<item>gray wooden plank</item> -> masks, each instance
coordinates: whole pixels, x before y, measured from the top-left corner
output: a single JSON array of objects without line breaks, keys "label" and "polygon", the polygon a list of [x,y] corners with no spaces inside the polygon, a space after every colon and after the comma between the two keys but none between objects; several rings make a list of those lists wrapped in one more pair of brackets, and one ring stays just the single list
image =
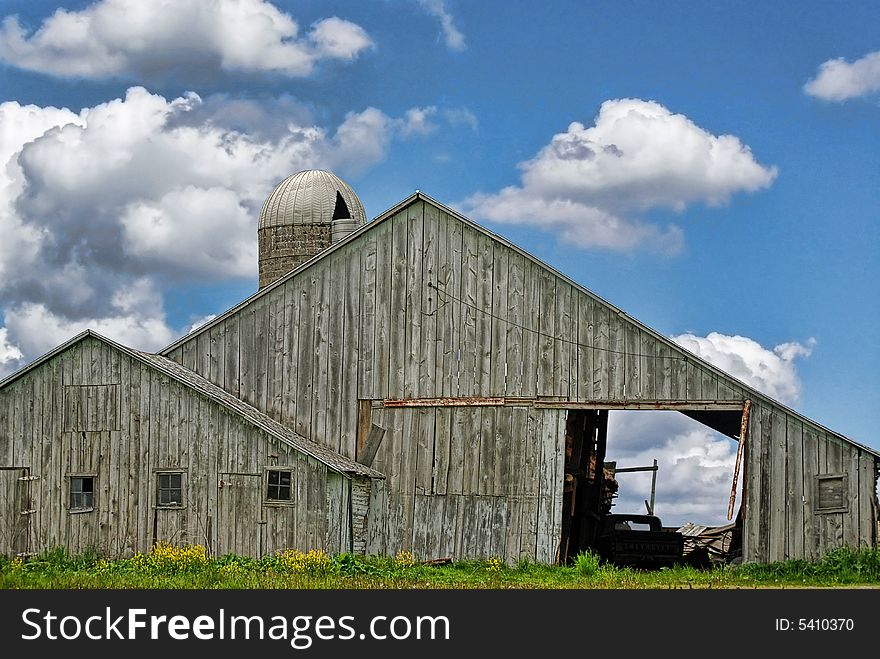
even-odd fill
[{"label": "gray wooden plank", "polygon": [[476,302],[477,308],[475,316],[476,325],[475,346],[475,395],[489,396],[492,390],[491,380],[493,349],[492,341],[493,335],[493,320],[492,316],[494,289],[494,241],[488,236],[480,234],[477,241],[478,260],[477,267]]},{"label": "gray wooden plank", "polygon": [[445,213],[440,216],[446,231],[446,247],[445,264],[441,266],[441,291],[442,317],[438,331],[438,351],[443,357],[438,356],[438,368],[442,369],[438,374],[438,379],[441,384],[441,392],[443,396],[458,396],[460,392],[462,335],[461,330],[462,317],[461,292],[463,273],[463,224]]},{"label": "gray wooden plank", "polygon": [[770,561],[780,561],[785,559],[785,540],[787,535],[786,518],[786,504],[787,494],[786,479],[787,473],[786,416],[774,411],[771,415],[770,441],[772,442],[770,450],[771,468],[770,494],[769,543],[769,555]]},{"label": "gray wooden plank", "polygon": [[415,487],[414,491],[418,494],[431,494],[433,487],[433,474],[435,462],[434,448],[436,408],[423,407],[415,410],[417,425],[416,434],[414,438],[414,454],[412,458],[415,462]]},{"label": "gray wooden plank", "polygon": [[358,316],[359,302],[358,298],[361,287],[361,270],[358,252],[353,247],[345,256],[345,273],[346,285],[343,324],[342,352],[340,356],[343,366],[341,374],[340,423],[341,444],[340,452],[345,456],[353,458],[356,453],[357,436],[358,366],[361,362],[361,346],[360,321]]},{"label": "gray wooden plank", "polygon": [[554,521],[554,496],[556,464],[555,437],[557,428],[556,419],[558,412],[554,410],[545,412],[539,419],[540,426],[537,430],[537,439],[539,443],[538,492],[537,547],[536,560],[543,563],[554,563],[556,538],[553,537]]},{"label": "gray wooden plank", "polygon": [[224,379],[225,361],[223,352],[225,331],[223,326],[219,325],[205,333],[209,338],[207,371],[206,378],[214,383],[223,383]]},{"label": "gray wooden plank", "polygon": [[456,521],[460,496],[447,495],[442,497],[444,501],[443,522],[443,531],[439,553],[438,557],[449,558],[457,557],[456,550]]},{"label": "gray wooden plank", "polygon": [[240,354],[239,352],[240,388],[241,398],[250,404],[256,406],[257,402],[256,398],[257,386],[256,359],[255,355],[257,348],[256,333],[257,329],[256,320],[256,309],[252,307],[242,312],[239,321],[240,334],[239,338]]},{"label": "gray wooden plank", "polygon": [[578,317],[577,351],[578,369],[578,386],[577,397],[581,402],[594,399],[593,384],[593,318],[592,313],[593,305],[591,299],[579,291],[575,291],[574,297],[577,301]]},{"label": "gray wooden plank", "polygon": [[608,354],[609,384],[609,398],[616,400],[624,400],[626,388],[626,329],[625,322],[614,310],[609,310],[609,344],[610,350]]},{"label": "gray wooden plank", "polygon": [[758,546],[757,561],[762,562],[770,562],[770,530],[772,513],[771,506],[771,490],[772,482],[771,478],[772,432],[772,417],[771,410],[761,405],[758,426],[760,433],[760,440],[761,454],[759,459],[760,477],[760,503],[758,519],[759,528],[758,533]]},{"label": "gray wooden plank", "polygon": [[524,305],[525,299],[525,261],[522,255],[511,252],[508,256],[508,278],[506,284],[507,307],[506,312],[507,323],[506,328],[506,358],[505,362],[506,380],[505,394],[511,396],[519,396],[523,395],[525,357],[524,352],[525,331],[522,329],[525,321]]},{"label": "gray wooden plank", "polygon": [[477,294],[479,274],[479,266],[478,233],[468,227],[464,227],[462,233],[461,304],[459,335],[460,347],[459,396],[471,396],[478,395],[476,379],[478,347],[477,336],[478,314],[477,301]]},{"label": "gray wooden plank", "polygon": [[463,470],[463,494],[474,495],[480,493],[480,466],[482,421],[480,408],[467,408],[464,427],[466,435]]},{"label": "gray wooden plank", "polygon": [[786,426],[786,480],[787,484],[786,509],[786,539],[785,554],[786,558],[804,558],[805,552],[804,523],[804,504],[805,500],[803,466],[803,424],[799,421],[789,417]]},{"label": "gray wooden plank", "polygon": [[730,381],[724,377],[718,377],[717,396],[717,400],[732,400],[740,397]]},{"label": "gray wooden plank", "polygon": [[450,417],[449,458],[446,490],[448,495],[461,495],[465,490],[464,477],[465,446],[468,440],[466,430],[466,420],[469,411],[465,408],[454,408],[447,411]]},{"label": "gray wooden plank", "polygon": [[700,367],[696,365],[693,358],[687,356],[686,367],[686,391],[688,400],[703,400],[702,393],[702,373]]},{"label": "gray wooden plank", "polygon": [[530,261],[526,261],[524,272],[523,322],[524,330],[522,336],[523,372],[522,397],[533,397],[537,394],[538,364],[540,357],[540,320],[541,290],[540,267]]},{"label": "gray wooden plank", "polygon": [[367,541],[365,550],[367,554],[386,554],[390,552],[386,539],[386,525],[388,514],[388,507],[386,482],[383,478],[372,481],[370,493],[369,512],[367,518]]},{"label": "gray wooden plank", "polygon": [[440,495],[446,495],[450,468],[451,431],[452,415],[449,408],[437,408],[435,414],[434,447],[434,459],[432,467],[432,481],[431,492]]},{"label": "gray wooden plank", "polygon": [[[506,497],[510,496],[510,481],[523,476],[511,471],[511,460],[514,447],[512,440],[513,426],[512,428],[513,408],[501,408],[496,411],[495,424],[494,459],[494,481],[492,491],[495,496]],[[506,555],[506,551],[502,551],[499,555]]]},{"label": "gray wooden plank", "polygon": [[224,389],[237,397],[241,397],[241,380],[240,359],[241,341],[240,320],[241,314],[226,319],[223,324],[225,332],[223,336],[224,354]]},{"label": "gray wooden plank", "polygon": [[[284,417],[284,402],[285,398],[284,381],[286,365],[289,360],[286,354],[286,349],[285,345],[287,328],[285,324],[286,302],[286,286],[282,286],[268,294],[268,330],[267,343],[269,351],[267,402],[267,414],[274,419],[281,421]],[[224,381],[222,377],[216,381]]]},{"label": "gray wooden plank", "polygon": [[656,358],[657,354],[657,342],[646,331],[639,331],[640,342],[641,394],[643,399],[650,400],[654,400],[658,398],[656,383],[658,379],[656,373],[658,368],[662,368],[661,360]]},{"label": "gray wooden plank", "polygon": [[627,323],[626,329],[625,344],[626,354],[625,359],[626,389],[625,393],[627,399],[631,399],[638,400],[642,398],[642,365],[640,355],[641,351],[640,332],[633,324]]},{"label": "gray wooden plank", "polygon": [[555,336],[559,337],[554,341],[554,394],[565,399],[570,399],[576,395],[576,389],[571,391],[571,367],[574,337],[572,329],[572,286],[557,278],[556,287],[556,316],[555,323],[556,327]]},{"label": "gray wooden plank", "polygon": [[[328,303],[328,324],[327,347],[328,362],[326,369],[326,424],[324,433],[329,446],[340,453],[344,453],[342,424],[343,402],[342,398],[343,376],[346,361],[350,358],[356,363],[356,352],[349,356],[345,354],[345,305],[348,294],[348,285],[346,262],[350,260],[350,248],[344,248],[329,257],[329,287],[325,293]],[[357,407],[352,403],[351,407]]]},{"label": "gray wooden plank", "polygon": [[295,431],[309,438],[314,439],[311,432],[313,389],[313,383],[315,352],[313,333],[315,324],[316,308],[318,303],[316,273],[313,268],[301,273],[294,281],[302,279],[302,287],[300,291],[299,326],[303,330],[298,342],[298,367],[296,391],[295,395],[296,401],[294,425]]},{"label": "gray wooden plank", "polygon": [[[671,367],[670,380],[670,399],[675,400],[687,400],[688,396],[688,360],[677,350],[670,350],[673,357]],[[745,395],[741,398],[745,399]]]},{"label": "gray wooden plank", "polygon": [[373,398],[389,398],[389,372],[392,346],[391,341],[391,299],[394,271],[392,267],[392,229],[395,223],[394,217],[376,228],[376,297],[375,360],[373,392]]},{"label": "gray wooden plank", "polygon": [[489,395],[504,396],[507,390],[507,373],[509,368],[507,338],[510,327],[507,320],[509,302],[508,293],[508,279],[510,275],[509,250],[500,246],[494,250],[495,261],[492,274],[492,325],[491,350],[489,354],[491,361],[491,367],[488,391]]},{"label": "gray wooden plank", "polygon": [[859,454],[860,450],[851,445],[842,445],[843,453],[844,471],[847,475],[847,491],[844,495],[848,501],[848,511],[844,516],[844,543],[851,547],[858,547],[860,537],[859,514],[859,494]]},{"label": "gray wooden plank", "polygon": [[[369,399],[377,397],[374,390],[375,379],[374,372],[376,365],[376,338],[375,331],[376,325],[377,257],[377,231],[373,230],[366,234],[361,244],[360,257],[360,285],[357,289],[349,288],[349,298],[357,297],[359,305],[358,329],[357,396],[364,399]],[[354,326],[348,325],[351,331]]]},{"label": "gray wooden plank", "polygon": [[568,412],[563,410],[556,410],[556,429],[551,438],[554,455],[554,470],[550,484],[553,497],[552,512],[552,520],[550,536],[550,549],[553,562],[560,562],[559,549],[562,532],[562,514],[565,461],[565,436]]},{"label": "gray wooden plank", "polygon": [[449,251],[449,218],[429,203],[425,210],[426,228],[429,223],[436,223],[436,236],[437,246],[435,258],[433,289],[428,291],[428,299],[433,299],[435,321],[434,328],[434,358],[435,370],[433,375],[435,396],[448,396],[449,387],[448,381],[453,377],[448,371],[451,360],[451,340],[454,324],[451,319],[451,311],[448,284],[452,268]]},{"label": "gray wooden plank", "polygon": [[818,526],[814,510],[815,482],[816,476],[820,473],[819,464],[819,454],[817,436],[814,428],[809,424],[804,424],[802,434],[803,439],[802,454],[802,473],[803,479],[802,488],[804,495],[804,549],[805,559],[814,560],[819,557],[819,549]]},{"label": "gray wooden plank", "polygon": [[[420,310],[422,327],[419,355],[418,384],[417,393],[418,397],[433,397],[439,394],[439,380],[435,377],[438,363],[438,351],[437,347],[439,302],[438,295],[438,257],[441,240],[439,209],[432,204],[425,204],[423,212],[422,261],[421,271],[422,287],[421,306]],[[442,238],[445,251],[445,233]]]},{"label": "gray wooden plank", "polygon": [[704,367],[701,367],[701,392],[704,400],[718,400],[718,388],[717,377],[715,373]]},{"label": "gray wooden plank", "polygon": [[[498,454],[496,444],[496,407],[485,407],[478,412],[481,418],[479,438],[480,446],[478,473],[478,494],[485,496],[490,496],[494,494],[495,476],[495,464]],[[505,408],[500,408],[503,414]]]},{"label": "gray wooden plank", "polygon": [[[389,220],[393,225],[392,234],[391,273],[390,325],[389,332],[390,360],[388,392],[387,397],[398,398],[406,397],[405,387],[406,381],[405,367],[407,359],[405,351],[406,347],[407,320],[406,309],[409,281],[409,265],[407,252],[408,242],[408,217],[418,209],[410,206]],[[416,204],[420,213],[422,204]]]},{"label": "gray wooden plank", "polygon": [[[402,432],[398,434],[399,442],[399,475],[398,486],[401,492],[410,495],[415,492],[417,475],[416,470],[417,446],[420,417],[421,413],[426,411],[426,407],[416,409],[401,409],[402,424]],[[409,517],[410,511],[407,512]]]},{"label": "gray wooden plank", "polygon": [[424,255],[423,250],[424,216],[424,203],[418,203],[413,206],[406,215],[406,260],[404,296],[405,322],[400,349],[392,356],[392,360],[401,359],[403,368],[403,377],[401,388],[403,398],[418,398],[419,390],[421,363],[423,357],[422,326],[424,315],[423,300],[425,285],[423,278]]},{"label": "gray wooden plank", "polygon": [[[523,483],[520,536],[520,555],[538,561],[538,524],[539,478],[528,479]],[[540,433],[541,427],[539,411],[529,408],[527,422],[525,427],[523,461],[524,473],[538,474],[541,450]]]},{"label": "gray wooden plank", "polygon": [[556,279],[548,270],[541,269],[538,274],[540,300],[538,325],[540,332],[538,339],[537,396],[555,396],[555,384],[557,379],[554,372],[558,364],[555,353],[558,342],[555,338],[557,334],[556,322],[557,318]]},{"label": "gray wooden plank", "polygon": [[874,456],[864,451],[859,451],[859,502],[859,546],[874,546],[877,541],[876,533],[877,525],[877,512],[874,505],[876,494],[877,473]]},{"label": "gray wooden plank", "polygon": [[313,343],[314,359],[312,367],[312,401],[310,439],[318,443],[335,449],[338,445],[338,438],[330,436],[327,431],[327,422],[329,403],[329,339],[331,310],[330,300],[333,296],[330,279],[330,261],[325,261],[314,264],[316,286],[315,291],[316,300],[313,330]]},{"label": "gray wooden plank", "polygon": [[424,553],[425,560],[439,559],[444,557],[442,545],[446,534],[446,528],[444,525],[447,496],[429,496],[424,498],[428,505],[428,511],[426,523],[426,539]]},{"label": "gray wooden plank", "polygon": [[[287,282],[281,288],[284,297],[283,306],[283,360],[282,383],[281,389],[283,393],[282,420],[289,426],[294,427],[297,414],[299,359],[299,344],[300,332],[299,312],[301,295],[300,291],[301,277]],[[231,328],[226,330],[228,336]]]}]

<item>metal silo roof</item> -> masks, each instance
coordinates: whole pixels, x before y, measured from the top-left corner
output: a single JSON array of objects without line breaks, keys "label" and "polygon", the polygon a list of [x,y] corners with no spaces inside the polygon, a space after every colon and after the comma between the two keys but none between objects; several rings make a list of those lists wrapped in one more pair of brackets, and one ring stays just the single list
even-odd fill
[{"label": "metal silo roof", "polygon": [[289,176],[276,186],[264,204],[260,215],[259,228],[286,225],[331,223],[338,193],[342,198],[357,226],[365,224],[366,218],[363,205],[351,187],[333,173],[321,170],[305,170]]}]

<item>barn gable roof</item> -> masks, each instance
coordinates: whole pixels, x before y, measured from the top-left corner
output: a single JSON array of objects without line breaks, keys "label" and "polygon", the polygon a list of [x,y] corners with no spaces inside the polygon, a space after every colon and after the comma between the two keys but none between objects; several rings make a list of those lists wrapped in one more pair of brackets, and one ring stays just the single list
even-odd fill
[{"label": "barn gable roof", "polygon": [[186,387],[193,390],[299,452],[312,457],[337,473],[352,474],[384,479],[384,474],[356,462],[328,448],[319,445],[300,435],[202,377],[177,363],[162,356],[132,349],[117,343],[91,330],[85,330],[17,372],[0,381],[0,390],[84,340],[91,337],[167,376]]},{"label": "barn gable roof", "polygon": [[751,398],[763,401],[839,439],[880,458],[880,452],[857,442],[820,424],[762,393],[640,322],[598,295],[516,245],[507,239],[495,233],[421,192],[417,191],[366,224],[296,268],[191,333],[180,338],[161,351],[161,355],[167,355],[183,344],[246,308],[252,303],[338,250],[355,241],[364,234],[373,230],[409,206],[418,202],[429,204],[474,230],[501,244],[554,275],[608,309],[626,322],[631,324],[668,348],[742,390]]}]

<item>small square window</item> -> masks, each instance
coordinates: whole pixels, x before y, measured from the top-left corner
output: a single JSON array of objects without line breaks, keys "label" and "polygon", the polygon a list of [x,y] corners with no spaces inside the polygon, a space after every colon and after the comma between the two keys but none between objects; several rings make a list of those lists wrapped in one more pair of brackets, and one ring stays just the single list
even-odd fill
[{"label": "small square window", "polygon": [[70,478],[70,510],[92,510],[94,506],[94,476],[76,476]]},{"label": "small square window", "polygon": [[848,508],[847,501],[847,483],[845,474],[828,474],[816,476],[816,513],[846,512]]},{"label": "small square window", "polygon": [[183,473],[179,472],[159,472],[157,475],[157,507],[183,507]]},{"label": "small square window", "polygon": [[292,474],[290,470],[278,470],[270,469],[267,473],[267,494],[266,499],[274,501],[291,501],[291,488]]}]

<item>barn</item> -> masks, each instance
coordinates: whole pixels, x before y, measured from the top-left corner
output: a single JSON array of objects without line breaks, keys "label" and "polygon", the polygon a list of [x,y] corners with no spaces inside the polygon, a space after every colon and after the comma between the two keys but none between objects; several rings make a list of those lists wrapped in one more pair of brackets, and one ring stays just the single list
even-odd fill
[{"label": "barn", "polygon": [[393,554],[410,550],[418,559],[498,557],[552,563],[593,546],[607,493],[604,475],[609,410],[676,410],[730,437],[738,446],[737,474],[743,485],[734,523],[744,561],[816,558],[836,547],[875,545],[878,531],[877,479],[880,455],[788,408],[709,364],[514,245],[418,191],[367,224],[360,200],[342,180],[329,172],[307,171],[291,176],[277,186],[262,209],[259,226],[260,288],[253,296],[154,355],[129,349],[87,330],[0,383],[0,553],[29,554],[59,545],[77,552],[91,547],[109,556],[128,556],[159,541],[203,544],[214,554],[262,555],[286,548]]}]

